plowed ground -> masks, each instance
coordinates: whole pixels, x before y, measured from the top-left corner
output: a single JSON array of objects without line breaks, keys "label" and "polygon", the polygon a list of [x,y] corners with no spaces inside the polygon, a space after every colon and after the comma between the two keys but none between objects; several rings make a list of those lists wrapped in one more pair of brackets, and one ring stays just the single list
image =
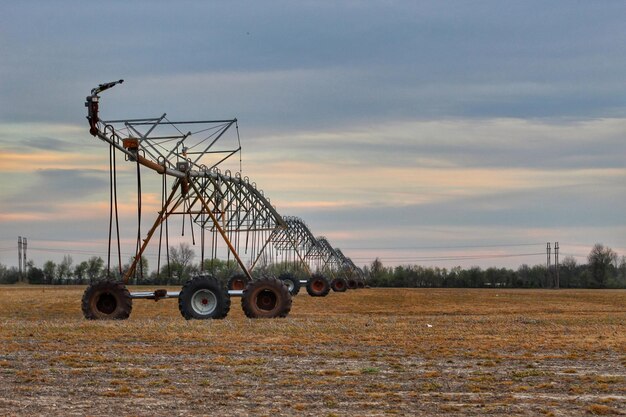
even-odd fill
[{"label": "plowed ground", "polygon": [[215,321],[184,321],[174,300],[135,300],[131,319],[121,322],[96,322],[83,320],[79,304],[84,287],[4,287],[0,288],[0,415],[216,415],[225,416],[260,415],[370,416],[393,415],[475,415],[516,416],[615,415],[626,414],[626,291],[371,289],[334,293],[322,299],[302,294],[295,297],[291,314],[286,319],[252,320],[245,318],[236,298],[227,319]]}]

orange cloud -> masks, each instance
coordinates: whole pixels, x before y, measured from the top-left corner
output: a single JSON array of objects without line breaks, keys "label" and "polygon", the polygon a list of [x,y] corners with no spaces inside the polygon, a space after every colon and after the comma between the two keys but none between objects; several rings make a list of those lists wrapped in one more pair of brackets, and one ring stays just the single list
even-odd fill
[{"label": "orange cloud", "polygon": [[306,201],[298,201],[284,202],[280,204],[280,209],[305,208],[329,208],[348,207],[354,204],[346,201],[323,201],[310,200]]},{"label": "orange cloud", "polygon": [[108,161],[99,155],[95,156],[87,156],[79,153],[73,154],[49,152],[21,153],[8,153],[4,152],[0,154],[0,170],[14,172],[32,172],[39,169],[95,169],[108,170]]},{"label": "orange cloud", "polygon": [[39,213],[23,212],[17,213],[0,213],[0,223],[5,222],[10,222],[31,221],[48,220],[46,216],[44,216]]}]

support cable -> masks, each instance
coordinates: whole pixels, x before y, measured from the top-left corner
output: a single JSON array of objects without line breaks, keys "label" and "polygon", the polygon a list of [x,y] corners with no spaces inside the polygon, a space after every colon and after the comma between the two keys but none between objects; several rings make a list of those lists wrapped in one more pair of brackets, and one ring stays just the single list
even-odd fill
[{"label": "support cable", "polygon": [[[141,223],[142,201],[141,179],[140,168],[140,164],[138,158],[136,163],[137,171],[137,206],[138,218],[137,233],[136,250],[135,259],[138,256],[141,245]],[[143,279],[143,262],[140,256],[139,261],[139,276]],[[135,283],[137,283],[137,272],[135,269]]]},{"label": "support cable", "polygon": [[114,147],[111,143],[109,153],[109,161],[110,193],[110,199],[109,222],[108,240],[107,261],[107,278],[111,277],[110,276],[110,271],[111,249],[112,236],[113,214],[113,166],[114,168],[113,160]]},{"label": "support cable", "polygon": [[[170,261],[169,240],[169,216],[165,216],[165,229],[166,251],[167,273],[168,279],[168,283],[170,282],[171,278],[171,266]],[[164,178],[167,177],[164,174]],[[164,179],[164,183],[165,183],[165,179]],[[164,211],[165,207],[163,207]]]},{"label": "support cable", "polygon": [[[160,277],[160,272],[161,252],[162,248],[163,226],[163,221],[159,226],[159,243],[158,247],[157,266],[157,281]],[[161,210],[164,210],[165,206],[166,180],[166,175],[163,175],[161,195]]]},{"label": "support cable", "polygon": [[122,275],[121,252],[119,226],[119,217],[117,195],[116,155],[115,148],[111,143],[110,147],[109,162],[110,191],[109,230],[108,239],[107,262],[107,278],[110,278],[111,274],[111,245],[112,241],[113,219],[115,219],[118,260],[118,271],[120,276]]}]

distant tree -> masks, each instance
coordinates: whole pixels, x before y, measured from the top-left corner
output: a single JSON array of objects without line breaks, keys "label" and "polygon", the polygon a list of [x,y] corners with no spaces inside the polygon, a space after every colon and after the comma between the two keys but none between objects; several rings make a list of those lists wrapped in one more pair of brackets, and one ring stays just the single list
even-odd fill
[{"label": "distant tree", "polygon": [[57,274],[56,276],[57,267],[54,261],[49,260],[47,261],[46,261],[43,267],[44,279],[44,283],[47,284],[53,284],[55,281]]},{"label": "distant tree", "polygon": [[614,274],[617,267],[618,255],[610,248],[603,245],[604,244],[596,243],[588,256],[588,268],[590,280],[589,285],[598,288],[605,288],[608,282]]},{"label": "distant tree", "polygon": [[67,283],[67,281],[71,280],[72,276],[72,268],[73,260],[70,255],[64,255],[63,259],[60,264],[57,265],[57,276],[61,284],[62,283]]},{"label": "distant tree", "polygon": [[39,268],[33,266],[28,269],[27,278],[29,283],[32,284],[41,284],[45,283],[45,276],[43,270]]},{"label": "distant tree", "polygon": [[175,282],[182,283],[188,280],[196,269],[192,264],[192,262],[195,256],[195,253],[187,243],[180,243],[178,247],[170,247],[170,269]]},{"label": "distant tree", "polygon": [[170,257],[171,261],[179,263],[186,266],[190,264],[195,256],[195,253],[188,243],[181,243],[176,247],[170,247]]},{"label": "distant tree", "polygon": [[86,272],[87,276],[92,283],[102,276],[104,271],[103,272],[104,263],[103,259],[99,257],[93,256],[87,262],[87,268]]},{"label": "distant tree", "polygon": [[523,264],[517,268],[517,285],[515,286],[525,288],[530,287],[530,272],[531,268],[527,264]]},{"label": "distant tree", "polygon": [[390,282],[386,279],[385,269],[380,259],[376,258],[370,265],[369,276],[368,280],[373,284],[371,285],[380,286],[389,286]]},{"label": "distant tree", "polygon": [[563,259],[559,269],[559,273],[560,287],[565,288],[580,287],[580,280],[577,262],[575,258],[571,256],[568,256]]},{"label": "distant tree", "polygon": [[530,283],[532,288],[545,288],[548,286],[547,273],[547,269],[545,265],[534,265],[530,270]]},{"label": "distant tree", "polygon": [[81,263],[77,264],[74,268],[73,274],[74,278],[76,284],[81,284],[87,281],[87,275],[88,265],[87,261],[82,261]]},{"label": "distant tree", "polygon": [[485,284],[493,288],[498,286],[500,280],[500,276],[499,271],[497,268],[491,267],[485,271]]},{"label": "distant tree", "polygon": [[484,274],[480,267],[475,266],[467,270],[465,270],[463,275],[465,276],[464,279],[468,287],[479,288],[477,287],[482,287],[485,281],[484,278]]},{"label": "distant tree", "polygon": [[448,287],[459,287],[461,286],[460,279],[460,274],[462,270],[461,266],[458,266],[451,268],[444,280],[443,285],[443,286]]},{"label": "distant tree", "polygon": [[15,267],[8,268],[0,263],[0,284],[13,284],[19,281],[20,277],[19,270]]}]

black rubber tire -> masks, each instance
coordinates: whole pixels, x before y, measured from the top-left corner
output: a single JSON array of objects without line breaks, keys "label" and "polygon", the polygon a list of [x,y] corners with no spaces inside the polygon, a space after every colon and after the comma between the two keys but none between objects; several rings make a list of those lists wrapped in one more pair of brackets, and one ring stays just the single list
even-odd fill
[{"label": "black rubber tire", "polygon": [[306,287],[307,291],[310,296],[317,297],[323,297],[327,296],[330,290],[330,284],[327,279],[323,275],[319,274],[313,274],[307,282]]},{"label": "black rubber tire", "polygon": [[91,320],[121,320],[128,319],[132,310],[132,300],[129,292],[125,285],[121,282],[102,281],[90,285],[86,288],[81,301],[81,306],[84,317]]},{"label": "black rubber tire", "polygon": [[195,319],[222,319],[226,317],[230,309],[231,301],[228,292],[216,278],[212,276],[200,276],[186,282],[183,287],[179,295],[178,303],[181,314],[186,320]]},{"label": "black rubber tire", "polygon": [[361,289],[365,288],[365,283],[363,281],[359,280],[358,282],[357,280],[357,288]]},{"label": "black rubber tire", "polygon": [[357,288],[358,286],[357,281],[354,279],[351,278],[347,280],[347,288],[352,290]]},{"label": "black rubber tire", "polygon": [[230,290],[244,290],[247,285],[248,285],[249,281],[248,277],[245,274],[241,273],[236,273],[229,278],[227,285],[227,289]]},{"label": "black rubber tire", "polygon": [[290,311],[292,303],[291,295],[286,285],[279,279],[272,277],[263,277],[249,283],[244,290],[241,302],[242,308],[245,314],[249,318],[271,318],[286,317]]},{"label": "black rubber tire", "polygon": [[282,281],[288,288],[291,295],[294,296],[298,294],[301,288],[301,284],[299,279],[295,277],[292,273],[288,272],[284,272],[279,275],[278,279]]},{"label": "black rubber tire", "polygon": [[341,278],[336,278],[332,280],[330,285],[331,285],[332,290],[336,292],[343,292],[347,291],[347,284],[345,279]]}]

